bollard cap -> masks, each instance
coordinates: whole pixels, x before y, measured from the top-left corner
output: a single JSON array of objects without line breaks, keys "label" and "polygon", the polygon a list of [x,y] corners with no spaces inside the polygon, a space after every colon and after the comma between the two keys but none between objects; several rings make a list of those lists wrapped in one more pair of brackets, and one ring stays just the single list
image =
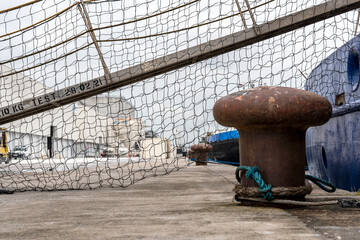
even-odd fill
[{"label": "bollard cap", "polygon": [[226,96],[218,100],[215,104],[213,110],[213,114],[216,121],[223,126],[234,127],[238,129],[253,127],[284,126],[294,127],[295,128],[306,129],[311,126],[315,126],[324,124],[330,119],[332,112],[332,108],[327,99],[314,93],[298,89],[283,87],[271,87],[266,86],[240,91]]},{"label": "bollard cap", "polygon": [[207,152],[212,150],[212,146],[209,144],[203,143],[199,143],[201,144],[198,144],[191,146],[191,151],[193,152],[198,151],[203,152]]}]

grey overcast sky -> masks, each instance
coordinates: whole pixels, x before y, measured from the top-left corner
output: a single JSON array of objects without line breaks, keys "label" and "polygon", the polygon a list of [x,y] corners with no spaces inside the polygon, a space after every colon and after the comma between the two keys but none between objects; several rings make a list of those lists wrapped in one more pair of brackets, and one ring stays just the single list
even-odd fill
[{"label": "grey overcast sky", "polygon": [[13,7],[18,6],[24,3],[24,1],[20,0],[15,0],[9,1],[5,0],[1,0],[0,3],[0,10],[3,10],[8,9]]}]

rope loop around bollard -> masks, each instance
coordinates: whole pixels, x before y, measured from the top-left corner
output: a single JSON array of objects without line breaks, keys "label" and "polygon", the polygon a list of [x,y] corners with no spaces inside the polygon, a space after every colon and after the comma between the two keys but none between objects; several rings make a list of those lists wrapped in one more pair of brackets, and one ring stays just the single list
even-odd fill
[{"label": "rope loop around bollard", "polygon": [[[336,191],[336,186],[329,182],[325,180],[309,175],[305,175],[305,178],[311,181],[323,190],[327,192],[331,193]],[[330,187],[330,189],[325,187],[326,186]]]},{"label": "rope loop around bollard", "polygon": [[[251,180],[251,179],[255,180],[259,187],[258,189],[264,198],[265,199],[270,201],[274,199],[273,195],[271,194],[272,186],[271,184],[267,185],[263,180],[259,172],[259,168],[256,166],[252,167],[246,166],[238,166],[235,173],[238,182],[241,183],[240,171],[242,170],[246,170],[245,176],[249,179]],[[336,191],[336,186],[325,180],[309,175],[305,175],[305,178],[311,181],[323,190],[327,192],[331,193]],[[331,188],[329,188],[325,187],[327,186]]]},{"label": "rope loop around bollard", "polygon": [[251,180],[252,178],[258,184],[259,188],[258,189],[260,193],[261,191],[263,198],[269,201],[270,201],[274,199],[273,195],[271,193],[272,186],[271,184],[267,185],[261,177],[260,173],[259,172],[259,168],[256,166],[252,167],[246,166],[238,166],[236,170],[236,179],[240,184],[241,178],[239,174],[241,170],[246,170],[245,176],[249,179]]},{"label": "rope loop around bollard", "polygon": [[[311,193],[312,189],[310,184],[307,182],[305,182],[305,186],[295,187],[281,187],[273,188],[271,184],[266,184],[262,178],[259,172],[259,167],[255,166],[254,167],[244,166],[240,166],[236,168],[235,175],[236,179],[239,183],[241,182],[240,171],[244,170],[246,171],[245,175],[249,180],[253,179],[257,183],[259,187],[257,190],[258,194],[263,196],[264,199],[270,201],[274,199],[274,196],[281,197],[289,195],[290,196],[304,196]],[[327,192],[335,192],[336,186],[325,180],[309,175],[305,174],[305,178],[311,181],[323,190]],[[238,194],[243,194],[248,197],[255,196],[256,194],[252,188],[239,185],[235,186],[234,191]],[[215,161],[211,159],[208,159],[208,162],[212,163],[225,164],[233,164],[235,163],[229,162]],[[197,161],[193,158],[190,158],[189,161]],[[330,187],[330,189],[326,187],[326,186]]]}]

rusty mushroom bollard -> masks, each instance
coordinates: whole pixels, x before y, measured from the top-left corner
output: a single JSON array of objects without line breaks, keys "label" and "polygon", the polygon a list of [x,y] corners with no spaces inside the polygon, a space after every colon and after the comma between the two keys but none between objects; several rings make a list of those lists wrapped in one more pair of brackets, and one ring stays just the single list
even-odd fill
[{"label": "rusty mushroom bollard", "polygon": [[191,146],[191,148],[188,154],[189,156],[189,158],[194,158],[197,166],[200,165],[207,165],[208,157],[208,152],[212,150],[212,146],[208,144],[203,143],[199,143],[201,144],[198,144]]},{"label": "rusty mushroom bollard", "polygon": [[[305,183],[305,134],[308,127],[324,124],[330,119],[332,112],[331,104],[324,98],[316,94],[302,90],[284,87],[259,87],[234,93],[217,100],[212,111],[216,121],[220,124],[229,127],[235,127],[239,133],[240,165],[253,167],[257,166],[264,182],[272,185],[271,193],[275,197],[295,199],[302,199],[312,191],[311,186]],[[262,197],[254,180],[246,179],[242,170],[240,183],[233,189],[238,197]]]}]

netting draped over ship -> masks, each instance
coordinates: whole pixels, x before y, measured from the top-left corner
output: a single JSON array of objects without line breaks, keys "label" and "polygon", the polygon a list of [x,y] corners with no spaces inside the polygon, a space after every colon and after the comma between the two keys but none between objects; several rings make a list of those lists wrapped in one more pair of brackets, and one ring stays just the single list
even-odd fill
[{"label": "netting draped over ship", "polygon": [[[359,65],[350,65],[352,76],[340,77],[349,69],[345,68],[334,69],[330,63],[327,69],[315,68],[328,56],[355,36],[359,3],[350,0],[341,11],[330,11],[337,8],[336,1],[304,0],[283,1],[277,0],[185,0],[181,1],[169,0],[110,1],[94,0],[74,1],[52,0],[36,0],[21,6],[0,10],[0,115],[3,158],[0,167],[0,184],[2,189],[21,191],[31,190],[82,189],[102,187],[126,187],[146,177],[168,174],[192,163],[184,154],[191,145],[205,140],[210,134],[228,130],[215,122],[211,110],[216,100],[236,91],[262,85],[275,86],[285,86],[315,91],[326,97],[334,105],[339,92],[349,92],[343,101],[350,102],[358,96]],[[299,16],[308,9],[316,11],[316,6],[322,6],[332,14],[321,14],[301,24],[308,15]],[[266,29],[267,24],[286,17],[288,26],[280,31],[271,31]],[[350,54],[356,60],[360,48],[356,37],[353,45],[344,50],[344,54]],[[319,82],[329,71],[336,72],[339,77],[327,82]],[[231,35],[236,43],[227,48],[227,37]],[[250,34],[255,34],[252,40],[245,41]]]}]

